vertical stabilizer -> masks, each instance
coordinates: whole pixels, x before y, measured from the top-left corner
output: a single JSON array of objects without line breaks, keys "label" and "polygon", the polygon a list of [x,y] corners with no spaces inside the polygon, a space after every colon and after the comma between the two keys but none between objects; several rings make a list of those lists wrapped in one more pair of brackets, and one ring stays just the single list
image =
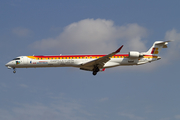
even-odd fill
[{"label": "vertical stabilizer", "polygon": [[151,54],[155,55],[159,54],[160,50],[163,48],[167,48],[167,46],[168,42],[171,42],[169,41],[157,41],[155,42],[154,42],[153,46],[145,53],[147,54]]}]

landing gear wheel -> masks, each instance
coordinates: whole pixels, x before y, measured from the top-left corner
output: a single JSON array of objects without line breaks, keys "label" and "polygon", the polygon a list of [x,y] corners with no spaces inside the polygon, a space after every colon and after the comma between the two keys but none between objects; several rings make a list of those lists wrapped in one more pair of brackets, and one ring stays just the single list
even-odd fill
[{"label": "landing gear wheel", "polygon": [[16,73],[16,71],[14,67],[13,69],[13,73]]},{"label": "landing gear wheel", "polygon": [[93,70],[93,75],[96,75],[97,73],[98,72],[94,72]]}]

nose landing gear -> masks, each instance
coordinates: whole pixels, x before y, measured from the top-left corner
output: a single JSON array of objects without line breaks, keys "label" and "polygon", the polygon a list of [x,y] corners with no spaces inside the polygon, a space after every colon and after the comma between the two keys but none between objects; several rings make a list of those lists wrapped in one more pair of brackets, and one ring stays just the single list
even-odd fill
[{"label": "nose landing gear", "polygon": [[16,73],[16,71],[14,67],[13,69],[13,73]]}]

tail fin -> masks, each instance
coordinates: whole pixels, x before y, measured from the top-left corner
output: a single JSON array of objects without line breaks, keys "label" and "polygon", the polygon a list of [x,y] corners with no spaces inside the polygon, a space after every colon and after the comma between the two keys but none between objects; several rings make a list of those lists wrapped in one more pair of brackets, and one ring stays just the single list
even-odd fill
[{"label": "tail fin", "polygon": [[159,54],[160,50],[163,48],[167,48],[167,46],[168,42],[171,42],[169,41],[157,41],[155,42],[154,42],[153,46],[145,53],[148,54],[157,54],[155,55]]}]

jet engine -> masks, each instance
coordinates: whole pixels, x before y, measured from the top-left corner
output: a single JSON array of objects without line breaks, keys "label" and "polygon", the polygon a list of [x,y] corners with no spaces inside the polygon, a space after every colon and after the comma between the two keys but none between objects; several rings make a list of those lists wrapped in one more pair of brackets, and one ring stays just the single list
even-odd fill
[{"label": "jet engine", "polygon": [[130,51],[129,54],[129,58],[136,58],[143,57],[143,54],[136,51]]}]

